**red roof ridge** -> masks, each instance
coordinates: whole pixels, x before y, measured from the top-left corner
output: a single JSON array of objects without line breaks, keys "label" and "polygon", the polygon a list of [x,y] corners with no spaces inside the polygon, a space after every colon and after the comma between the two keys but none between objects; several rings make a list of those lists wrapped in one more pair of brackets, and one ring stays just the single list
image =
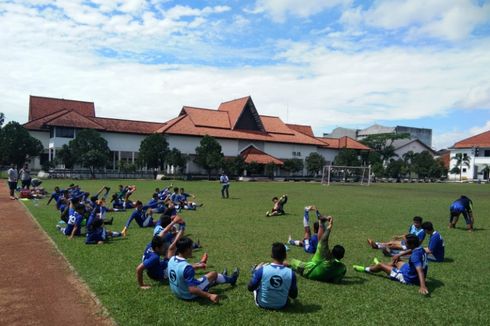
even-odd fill
[{"label": "red roof ridge", "polygon": [[60,115],[51,119],[51,120],[46,121],[45,124],[53,123],[55,121],[60,118],[74,114],[80,117],[81,117],[82,120],[87,120],[91,123],[95,124],[97,126],[102,130],[105,130],[106,128],[95,121],[93,117],[88,117],[81,114],[74,110],[70,110],[66,109],[65,110],[69,112],[66,112],[66,115]]},{"label": "red roof ridge", "polygon": [[77,100],[71,99],[60,98],[50,97],[44,96],[30,95],[30,97],[42,98],[46,99],[59,100],[67,101],[78,102],[94,104],[96,102],[90,101]]},{"label": "red roof ridge", "polygon": [[113,120],[121,121],[134,122],[146,123],[157,124],[165,124],[165,122],[156,122],[152,121],[134,120],[125,119],[115,118],[102,117],[98,117],[92,118],[94,117],[90,117],[88,118],[95,119]]},{"label": "red roof ridge", "polygon": [[275,118],[282,119],[278,116],[266,115],[258,115],[261,117]]},{"label": "red roof ridge", "polygon": [[25,124],[35,122],[40,120],[47,119],[46,122],[48,122],[64,113],[70,112],[70,110],[66,109],[62,109],[60,110],[45,116],[29,121]]},{"label": "red roof ridge", "polygon": [[175,118],[169,120],[163,123],[165,125],[155,131],[155,133],[163,133],[173,126],[185,117],[185,115],[180,115]]},{"label": "red roof ridge", "polygon": [[243,96],[245,97],[238,98],[231,100],[223,102],[222,102],[219,104],[224,104],[236,101],[247,99],[251,98],[251,96],[249,95],[247,96]]},{"label": "red roof ridge", "polygon": [[215,109],[205,108],[189,106],[183,106],[182,110],[186,109],[199,110],[205,110],[210,111],[219,112],[219,111]]},{"label": "red roof ridge", "polygon": [[[471,136],[460,141],[455,143],[452,147],[453,148],[467,148],[477,146],[490,146],[490,130],[488,130],[472,136]],[[473,140],[474,142],[476,138],[477,139],[475,143],[471,143]],[[477,138],[482,138],[484,139],[479,139]]]}]

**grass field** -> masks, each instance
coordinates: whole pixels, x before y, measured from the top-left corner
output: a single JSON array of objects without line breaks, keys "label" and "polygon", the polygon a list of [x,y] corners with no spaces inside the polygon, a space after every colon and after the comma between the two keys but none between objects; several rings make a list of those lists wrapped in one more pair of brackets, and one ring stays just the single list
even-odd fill
[{"label": "grass field", "polygon": [[[183,212],[189,234],[195,240],[199,239],[210,256],[208,269],[221,271],[226,266],[229,270],[237,265],[243,271],[237,285],[234,289],[224,285],[213,288],[223,298],[218,306],[205,301],[185,302],[175,299],[167,286],[145,279],[153,288],[145,291],[138,288],[135,276],[135,267],[139,264],[144,247],[151,239],[152,229],[139,229],[136,223],[131,224],[128,238],[112,241],[104,246],[86,246],[81,238],[69,241],[54,228],[59,216],[53,206],[46,207],[46,201],[41,201],[37,208],[31,201],[25,204],[112,315],[119,325],[144,325],[197,324],[201,325],[356,324],[445,324],[488,325],[490,321],[490,222],[488,217],[490,210],[490,185],[434,184],[377,184],[370,187],[352,186],[325,186],[307,183],[232,183],[230,188],[231,200],[221,200],[219,193],[219,184],[210,182],[174,182],[197,196],[197,200],[206,204],[196,212]],[[347,249],[344,261],[349,270],[343,284],[335,285],[316,282],[298,278],[299,296],[293,305],[281,312],[265,311],[256,307],[246,287],[250,277],[249,270],[252,264],[269,260],[271,242],[286,241],[289,233],[295,238],[302,238],[302,209],[307,204],[316,204],[323,213],[331,214],[336,218],[330,244],[341,244]],[[367,264],[376,256],[383,260],[382,254],[367,247],[367,237],[383,240],[406,231],[414,215],[419,215],[432,222],[445,239],[447,263],[430,264],[428,275],[429,298],[418,294],[418,287],[402,285],[381,277],[358,273],[352,270],[352,264]],[[464,224],[461,218],[456,230],[447,230],[448,205],[463,193],[473,199],[477,230],[471,234],[463,230]],[[288,215],[281,217],[265,218],[264,213],[271,208],[271,196],[287,193],[290,199],[286,207]],[[154,181],[126,181],[139,186],[133,198],[147,201],[155,187],[165,185]],[[96,192],[104,181],[79,181],[85,191]],[[120,231],[130,212],[110,214],[116,218],[113,228]],[[301,248],[294,247],[287,253],[290,258],[309,259]],[[48,180],[43,185],[50,190],[56,185],[65,186],[70,182]],[[113,189],[124,181],[106,181]],[[197,260],[203,251],[197,251],[195,255]]]}]

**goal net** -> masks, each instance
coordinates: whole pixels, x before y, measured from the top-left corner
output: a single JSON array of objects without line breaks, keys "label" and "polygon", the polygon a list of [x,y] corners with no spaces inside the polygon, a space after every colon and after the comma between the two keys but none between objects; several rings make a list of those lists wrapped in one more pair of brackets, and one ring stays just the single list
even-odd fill
[{"label": "goal net", "polygon": [[322,178],[322,185],[339,184],[356,184],[365,185],[369,186],[371,182],[371,166],[345,166],[327,165],[323,167]]}]

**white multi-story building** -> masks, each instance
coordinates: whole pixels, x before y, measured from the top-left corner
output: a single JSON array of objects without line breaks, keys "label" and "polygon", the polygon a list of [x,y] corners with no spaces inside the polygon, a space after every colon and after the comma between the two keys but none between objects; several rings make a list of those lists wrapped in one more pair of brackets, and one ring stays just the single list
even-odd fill
[{"label": "white multi-story building", "polygon": [[[165,135],[170,147],[175,147],[192,158],[203,136],[208,135],[216,138],[221,145],[224,157],[233,157],[241,155],[247,163],[255,162],[261,164],[275,163],[279,172],[284,160],[295,158],[303,159],[314,151],[324,156],[327,162],[332,162],[340,149],[345,148],[366,151],[370,148],[348,137],[334,139],[315,137],[310,126],[284,123],[279,117],[259,115],[251,98],[246,97],[223,103],[217,109],[207,109],[184,106],[177,117],[166,122],[148,122],[96,117],[94,103],[70,100],[31,96],[29,108],[29,121],[24,125],[34,137],[42,142],[46,150],[42,157],[34,159],[33,168],[39,168],[45,162],[55,159],[57,150],[76,136],[77,130],[84,129],[97,129],[107,141],[113,158],[107,169],[117,169],[121,161],[133,163],[137,157],[141,141],[148,135],[154,133],[161,133]],[[189,158],[185,173],[199,173],[203,171]]]},{"label": "white multi-story building", "polygon": [[[489,178],[487,167],[490,167],[490,130],[457,142],[450,149],[449,171],[453,170],[457,166],[456,154],[461,154],[467,163],[460,166],[462,180],[488,180]],[[449,180],[459,180],[461,174],[457,173],[449,173]]]}]

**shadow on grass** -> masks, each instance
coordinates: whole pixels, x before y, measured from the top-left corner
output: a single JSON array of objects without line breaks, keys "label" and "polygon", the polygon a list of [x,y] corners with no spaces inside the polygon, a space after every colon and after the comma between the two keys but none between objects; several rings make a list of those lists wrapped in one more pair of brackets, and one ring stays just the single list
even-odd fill
[{"label": "shadow on grass", "polygon": [[443,262],[444,263],[453,263],[455,260],[451,258],[445,258]]},{"label": "shadow on grass", "polygon": [[446,285],[441,281],[430,277],[428,278],[427,279],[427,288],[429,289],[430,293],[431,294],[435,292],[435,290]]},{"label": "shadow on grass", "polygon": [[280,311],[287,314],[305,314],[312,313],[318,311],[322,309],[322,306],[315,304],[303,304],[299,301],[294,301],[293,303],[289,302],[288,303],[287,307],[284,309]]},{"label": "shadow on grass", "polygon": [[367,281],[366,279],[361,277],[356,276],[354,277],[344,277],[341,282],[337,285],[358,285],[366,283]]},{"label": "shadow on grass", "polygon": [[[457,227],[453,229],[459,231],[464,231],[468,232],[468,229],[465,227]],[[473,232],[487,231],[486,230],[485,228],[473,228]]]}]

